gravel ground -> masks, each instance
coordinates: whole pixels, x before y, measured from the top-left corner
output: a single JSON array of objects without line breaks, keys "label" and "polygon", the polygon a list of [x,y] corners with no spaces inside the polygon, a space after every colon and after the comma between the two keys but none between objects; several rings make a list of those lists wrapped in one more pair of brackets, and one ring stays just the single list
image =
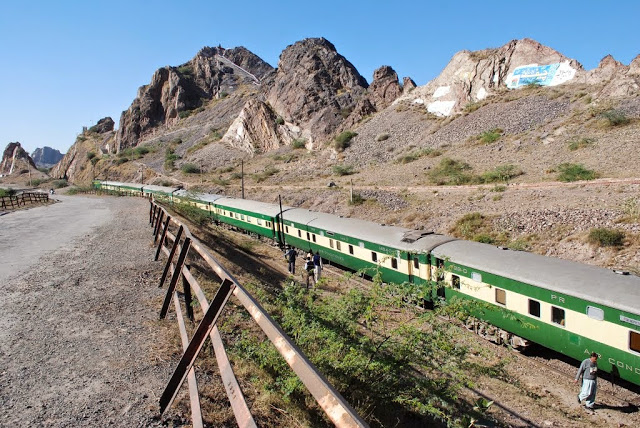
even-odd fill
[{"label": "gravel ground", "polygon": [[[0,426],[161,426],[157,411],[158,399],[175,363],[151,361],[152,348],[165,340],[155,327],[158,312],[155,303],[163,293],[156,285],[162,268],[161,263],[154,263],[150,229],[147,223],[147,202],[141,199],[127,198],[108,198],[86,204],[87,210],[96,205],[109,213],[73,241],[61,240],[56,229],[62,222],[50,224],[49,239],[59,243],[45,255],[36,255],[38,263],[29,268],[19,269],[13,277],[4,281],[4,290],[0,304]],[[76,203],[61,203],[56,209],[80,209]],[[23,227],[28,227],[28,210],[22,214],[27,222]],[[30,241],[30,245],[39,245],[39,241]]]}]

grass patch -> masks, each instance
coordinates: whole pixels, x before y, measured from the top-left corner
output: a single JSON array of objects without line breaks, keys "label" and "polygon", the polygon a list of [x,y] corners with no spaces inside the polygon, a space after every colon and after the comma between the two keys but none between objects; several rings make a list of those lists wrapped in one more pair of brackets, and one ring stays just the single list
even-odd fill
[{"label": "grass patch", "polygon": [[350,146],[351,141],[354,137],[358,135],[356,132],[348,131],[348,130],[342,132],[334,138],[334,148],[339,152],[343,151]]},{"label": "grass patch", "polygon": [[493,128],[478,135],[472,138],[477,141],[479,141],[484,144],[491,144],[497,141],[503,135],[504,131],[499,128]]},{"label": "grass patch", "polygon": [[5,197],[14,196],[16,192],[15,189],[1,189],[0,187],[0,197]]},{"label": "grass patch", "polygon": [[175,170],[175,161],[179,160],[180,156],[176,154],[174,150],[175,150],[172,146],[168,147],[167,148],[165,154],[164,168],[166,172],[171,172]]},{"label": "grass patch", "polygon": [[129,158],[125,157],[121,157],[117,159],[116,158],[115,163],[118,167],[119,166],[129,161]]},{"label": "grass patch", "polygon": [[282,116],[277,116],[275,120],[275,123],[278,125],[284,125],[285,122]]},{"label": "grass patch", "polygon": [[463,109],[464,113],[469,114],[479,109],[482,105],[482,103],[480,102],[468,102]]},{"label": "grass patch", "polygon": [[640,222],[640,204],[638,198],[629,198],[623,202],[622,209],[625,215],[620,220],[621,222],[632,223],[636,223]]},{"label": "grass patch", "polygon": [[570,182],[582,180],[592,180],[598,178],[599,174],[592,170],[587,169],[581,164],[564,163],[559,165],[554,170],[558,172],[557,180],[565,182]]},{"label": "grass patch", "polygon": [[595,142],[595,139],[589,138],[578,138],[568,142],[568,147],[570,151],[575,151],[579,149],[586,148],[593,146]]},{"label": "grass patch", "polygon": [[359,205],[363,204],[366,200],[361,194],[357,193],[353,193],[352,198],[350,198],[349,203],[349,205]]},{"label": "grass patch", "polygon": [[480,180],[484,183],[506,182],[512,178],[516,177],[524,173],[520,168],[511,164],[507,164],[498,166],[492,170],[484,172],[480,177]]},{"label": "grass patch", "polygon": [[199,173],[201,172],[200,168],[196,165],[192,163],[186,163],[181,166],[181,171],[186,174],[194,174]]},{"label": "grass patch", "polygon": [[598,124],[599,125],[604,128],[621,126],[630,123],[630,119],[622,112],[618,110],[613,109],[609,109],[609,110],[602,112],[599,117]]},{"label": "grass patch", "polygon": [[427,174],[431,181],[438,185],[459,185],[473,183],[476,179],[476,177],[466,171],[471,170],[471,166],[464,162],[448,158],[443,158],[437,166]]},{"label": "grass patch", "polygon": [[96,157],[96,153],[92,151],[89,152],[88,151],[86,155],[88,160],[91,160]]},{"label": "grass patch", "polygon": [[603,228],[594,228],[590,230],[590,231],[587,239],[589,243],[602,247],[613,246],[622,246],[624,239],[625,235],[623,231],[613,229]]},{"label": "grass patch", "polygon": [[438,150],[430,148],[421,149],[409,152],[409,153],[399,157],[395,161],[395,163],[404,164],[410,163],[423,157],[435,157],[439,156],[443,153]]},{"label": "grass patch", "polygon": [[337,164],[332,167],[333,174],[339,176],[351,175],[357,173],[352,165]]},{"label": "grass patch", "polygon": [[307,140],[303,138],[297,138],[292,141],[292,145],[291,143],[293,149],[304,149],[306,146]]},{"label": "grass patch", "polygon": [[68,185],[68,184],[67,180],[63,179],[57,179],[59,180],[55,180],[52,182],[52,186],[57,189],[67,187]]},{"label": "grass patch", "polygon": [[205,225],[211,222],[211,219],[207,213],[196,207],[192,205],[185,203],[177,203],[173,205],[173,209],[180,214],[195,223],[199,225]]},{"label": "grass patch", "polygon": [[258,182],[262,182],[269,178],[270,177],[280,172],[280,170],[271,165],[268,165],[262,173],[258,174],[254,174],[254,179]]}]

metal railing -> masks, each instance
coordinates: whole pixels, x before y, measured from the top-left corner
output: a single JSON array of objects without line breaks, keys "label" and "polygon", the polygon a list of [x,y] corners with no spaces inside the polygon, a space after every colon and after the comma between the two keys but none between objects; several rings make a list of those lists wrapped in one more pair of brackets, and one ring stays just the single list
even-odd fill
[{"label": "metal railing", "polygon": [[27,202],[31,204],[36,203],[46,203],[49,201],[49,197],[47,193],[33,192],[25,192],[20,194],[11,196],[6,196],[0,197],[0,209],[14,209],[18,208],[27,204]]},{"label": "metal railing", "polygon": [[[163,414],[171,405],[186,378],[190,397],[193,427],[203,427],[200,404],[193,365],[208,336],[211,340],[226,392],[239,427],[257,427],[255,423],[227,356],[216,322],[228,299],[233,295],[248,312],[318,403],[331,421],[338,427],[368,427],[355,411],[308,359],[264,309],[247,291],[216,259],[203,244],[192,235],[187,226],[170,216],[169,212],[152,199],[150,203],[149,220],[158,246],[155,255],[157,261],[162,251],[168,258],[158,287],[162,287],[170,274],[169,284],[159,318],[165,318],[172,299],[175,308],[184,352],[160,399],[160,410]],[[221,281],[219,289],[211,302],[207,300],[202,288],[185,263],[190,250],[192,256],[199,256]],[[188,338],[177,287],[181,276],[185,305],[188,317],[193,320],[192,294],[196,297],[204,315],[191,339]]]}]

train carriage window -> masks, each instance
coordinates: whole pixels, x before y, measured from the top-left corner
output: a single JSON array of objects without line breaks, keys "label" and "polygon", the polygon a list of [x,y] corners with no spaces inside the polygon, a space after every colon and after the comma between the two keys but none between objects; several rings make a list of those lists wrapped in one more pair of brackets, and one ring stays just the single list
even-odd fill
[{"label": "train carriage window", "polygon": [[307,231],[306,236],[308,238],[306,238],[309,242],[310,240],[310,233],[308,232]]},{"label": "train carriage window", "polygon": [[630,331],[629,347],[632,351],[640,353],[640,334],[636,332],[632,331]]},{"label": "train carriage window", "polygon": [[334,248],[334,243],[333,239],[329,239],[329,242],[330,248]]},{"label": "train carriage window", "polygon": [[591,306],[587,306],[587,314],[590,318],[601,321],[604,320],[604,312],[602,309],[595,307]]},{"label": "train carriage window", "polygon": [[312,234],[312,240],[315,244],[316,240],[316,235],[314,234]]},{"label": "train carriage window", "polygon": [[271,225],[272,225],[270,221],[267,221],[266,224],[267,227],[271,227]]},{"label": "train carriage window", "polygon": [[459,290],[460,288],[460,280],[459,276],[455,275],[452,275],[452,287],[455,289]]},{"label": "train carriage window", "polygon": [[531,315],[539,318],[541,313],[541,309],[540,302],[534,300],[528,299],[529,305],[529,314]]},{"label": "train carriage window", "polygon": [[349,250],[349,253],[353,255],[354,254],[354,250],[352,245],[350,245],[348,246]]},{"label": "train carriage window", "polygon": [[500,304],[505,305],[506,305],[506,292],[505,290],[496,288],[495,291],[495,301]]},{"label": "train carriage window", "polygon": [[340,251],[341,251],[341,243],[340,241],[336,241],[336,249]]},{"label": "train carriage window", "polygon": [[301,238],[302,237],[301,230],[298,230],[298,236]]},{"label": "train carriage window", "polygon": [[371,258],[373,262],[377,262],[377,253],[375,252],[371,252]]},{"label": "train carriage window", "polygon": [[247,217],[247,222],[251,223],[252,221],[252,217],[248,216]]},{"label": "train carriage window", "polygon": [[558,324],[562,326],[565,326],[565,313],[564,309],[558,308],[554,306],[552,306],[552,322]]},{"label": "train carriage window", "polygon": [[262,220],[261,219],[257,219],[257,224],[261,226],[262,224]]},{"label": "train carriage window", "polygon": [[444,281],[445,276],[444,261],[440,259],[436,258],[436,265],[437,271],[436,269],[437,275],[437,281]]},{"label": "train carriage window", "polygon": [[244,221],[245,219],[245,217],[242,213],[240,216],[240,219]]},{"label": "train carriage window", "polygon": [[416,256],[413,260],[414,267],[415,269],[419,269],[419,260]]},{"label": "train carriage window", "polygon": [[289,227],[287,226],[285,226],[285,231],[288,235],[289,231]]},{"label": "train carriage window", "polygon": [[396,258],[394,257],[392,257],[391,260],[391,264],[392,268],[397,269],[398,267],[398,262]]}]

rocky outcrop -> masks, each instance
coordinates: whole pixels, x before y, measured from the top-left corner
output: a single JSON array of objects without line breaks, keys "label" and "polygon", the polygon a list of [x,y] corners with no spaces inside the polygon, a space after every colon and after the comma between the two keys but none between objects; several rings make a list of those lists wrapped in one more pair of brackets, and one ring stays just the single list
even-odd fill
[{"label": "rocky outcrop", "polygon": [[274,110],[287,122],[309,131],[313,139],[326,140],[333,136],[343,120],[355,106],[356,102],[364,93],[368,85],[366,81],[358,72],[353,65],[337,52],[333,44],[323,38],[308,38],[289,46],[281,54],[277,70],[271,78],[265,91],[266,98]]},{"label": "rocky outcrop", "polygon": [[398,80],[398,76],[391,66],[383,66],[374,71],[373,80],[368,89],[368,91],[373,103],[377,110],[381,110],[385,108],[389,105],[402,94],[402,88]]},{"label": "rocky outcrop", "polygon": [[410,92],[417,87],[416,83],[409,77],[404,77],[403,80],[403,93],[405,93],[405,94]]},{"label": "rocky outcrop", "polygon": [[261,79],[272,70],[271,66],[246,49],[241,47],[228,50],[220,47],[213,48],[205,47],[190,61],[178,67],[163,67],[155,72],[149,85],[140,87],[136,98],[128,110],[122,113],[116,140],[116,151],[136,145],[140,139],[162,125],[170,125],[178,121],[181,113],[200,107],[209,100],[216,98],[223,98],[244,85],[260,85]]},{"label": "rocky outcrop", "polygon": [[0,174],[5,175],[16,173],[20,173],[22,169],[26,169],[31,168],[36,169],[36,166],[33,160],[21,146],[19,142],[13,142],[8,144],[4,151],[0,165]]},{"label": "rocky outcrop", "polygon": [[499,48],[476,51],[462,51],[457,53],[437,78],[397,99],[425,106],[428,111],[439,116],[447,116],[454,112],[462,110],[467,103],[484,99],[500,88],[506,87],[515,89],[532,84],[551,86],[568,82],[583,76],[584,72],[582,65],[576,61],[566,57],[558,52],[531,39],[514,40]]},{"label": "rocky outcrop", "polygon": [[640,64],[640,60],[637,56],[628,67],[614,59],[612,55],[608,55],[600,61],[598,67],[586,73],[582,81],[587,84],[592,85],[603,84],[602,88],[596,95],[600,97],[616,98],[630,96],[635,96],[640,94],[640,77],[634,68]]},{"label": "rocky outcrop", "polygon": [[301,129],[289,123],[285,123],[266,103],[258,100],[251,100],[246,103],[241,112],[231,125],[221,140],[235,148],[253,155],[267,152],[289,144],[296,138],[305,138],[308,142],[310,135],[304,135]]},{"label": "rocky outcrop", "polygon": [[46,146],[42,148],[38,148],[30,155],[37,167],[41,167],[48,168],[58,163],[62,159],[64,155],[57,150]]},{"label": "rocky outcrop", "polygon": [[92,126],[88,131],[102,134],[113,131],[115,124],[111,117],[106,117],[99,120],[96,125]]}]

